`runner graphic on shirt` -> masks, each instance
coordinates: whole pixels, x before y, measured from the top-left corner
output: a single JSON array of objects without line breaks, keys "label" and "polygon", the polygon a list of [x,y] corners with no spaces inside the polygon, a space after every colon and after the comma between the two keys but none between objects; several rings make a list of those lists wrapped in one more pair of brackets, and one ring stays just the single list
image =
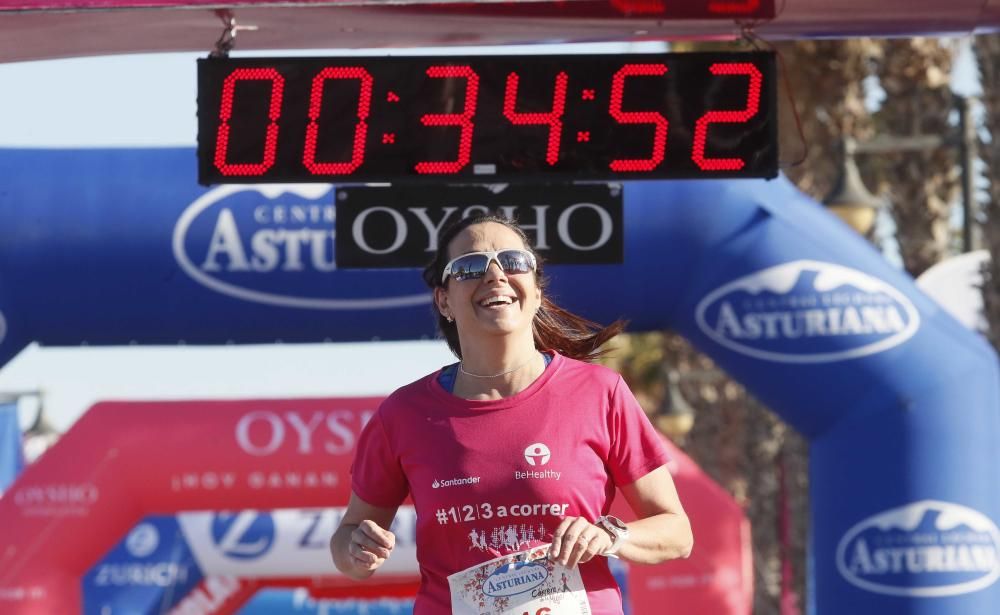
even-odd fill
[{"label": "runner graphic on shirt", "polygon": [[516,526],[511,525],[507,527],[504,536],[504,547],[511,551],[519,550],[521,544],[519,540]]},{"label": "runner graphic on shirt", "polygon": [[471,542],[470,550],[475,548],[485,552],[488,548],[486,542],[486,531],[478,532],[474,527],[469,534]]},{"label": "runner graphic on shirt", "polygon": [[469,550],[475,549],[484,552],[491,551],[517,551],[537,541],[542,541],[546,535],[546,529],[543,523],[539,523],[537,527],[526,524],[501,526],[495,527],[488,531],[480,528],[472,528],[468,535],[470,542]]}]

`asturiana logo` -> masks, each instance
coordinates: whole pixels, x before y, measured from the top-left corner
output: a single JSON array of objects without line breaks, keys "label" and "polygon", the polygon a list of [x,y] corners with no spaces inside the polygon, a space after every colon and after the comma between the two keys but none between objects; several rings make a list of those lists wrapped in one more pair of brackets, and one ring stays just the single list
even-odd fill
[{"label": "asturiana logo", "polygon": [[873,515],[850,528],[839,542],[836,555],[837,568],[842,576],[853,585],[872,592],[897,596],[924,597],[949,596],[968,593],[988,587],[1000,577],[1000,530],[990,518],[976,510],[953,503],[931,500],[923,500]]},{"label": "asturiana logo", "polygon": [[335,209],[332,186],[323,184],[280,185],[223,185],[209,190],[186,208],[175,225],[172,244],[175,259],[184,272],[200,284],[216,292],[246,301],[296,308],[338,310],[385,309],[429,304],[430,296],[427,292],[379,297],[357,297],[358,289],[344,285],[339,290],[325,277],[335,273]]},{"label": "asturiana logo", "polygon": [[464,477],[442,480],[435,479],[432,484],[432,488],[436,489],[444,487],[458,486],[476,484],[480,483],[481,477],[477,476],[473,477]]},{"label": "asturiana logo", "polygon": [[904,294],[886,282],[857,270],[826,262],[800,260],[771,267],[731,281],[706,295],[696,307],[696,319],[700,329],[719,344],[755,358],[790,363],[809,363],[828,362],[866,356],[897,346],[913,336],[919,326],[920,318],[915,306]]},{"label": "asturiana logo", "polygon": [[528,592],[545,582],[549,574],[547,568],[542,564],[530,562],[517,562],[509,564],[504,564],[490,574],[483,583],[482,590],[484,594],[493,597],[507,597]]}]

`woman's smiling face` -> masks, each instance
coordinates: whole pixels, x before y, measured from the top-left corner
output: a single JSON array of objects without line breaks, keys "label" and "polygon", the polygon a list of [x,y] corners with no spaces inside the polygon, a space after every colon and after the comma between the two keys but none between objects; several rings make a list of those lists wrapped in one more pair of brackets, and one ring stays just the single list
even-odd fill
[{"label": "woman's smiling face", "polygon": [[[541,292],[534,273],[518,274],[506,274],[494,260],[482,278],[459,281],[449,277],[444,287],[435,288],[435,300],[441,313],[454,318],[464,346],[468,337],[480,334],[502,334],[530,330],[534,316],[541,302]],[[527,247],[515,231],[502,224],[488,222],[473,225],[463,230],[452,239],[448,247],[448,259],[472,252],[523,249]]]}]

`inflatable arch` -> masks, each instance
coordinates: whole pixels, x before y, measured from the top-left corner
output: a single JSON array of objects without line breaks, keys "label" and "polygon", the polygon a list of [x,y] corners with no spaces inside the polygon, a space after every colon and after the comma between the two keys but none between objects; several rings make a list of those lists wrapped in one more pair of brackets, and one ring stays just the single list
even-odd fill
[{"label": "inflatable arch", "polygon": [[[349,469],[361,429],[383,397],[341,397],[337,398],[218,401],[109,402],[93,406],[62,439],[21,477],[9,496],[0,500],[0,523],[10,534],[0,560],[3,613],[75,613],[122,613],[223,614],[236,612],[261,587],[305,587],[312,596],[344,599],[400,597],[412,599],[419,583],[415,540],[416,518],[412,505],[401,506],[392,528],[398,539],[393,556],[371,581],[360,585],[335,572],[327,545],[349,498]],[[749,614],[753,597],[749,525],[737,503],[670,442],[665,442],[673,457],[672,473],[705,540],[691,559],[659,566],[635,566],[617,571],[636,615],[659,615],[661,604],[673,604],[686,612]],[[626,519],[630,514],[623,498],[617,498],[612,509]],[[499,525],[525,532],[525,525]],[[473,524],[484,536],[489,526]],[[369,369],[379,369],[369,361],[358,362]],[[308,612],[289,607],[276,612]]]},{"label": "inflatable arch", "polygon": [[[617,265],[551,266],[552,292],[568,307],[599,321],[628,317],[633,331],[672,328],[683,334],[811,441],[811,606],[816,613],[983,614],[1000,613],[1000,491],[994,471],[1000,432],[998,358],[984,341],[953,320],[861,239],[783,179],[771,181],[701,181],[628,183],[624,187],[624,263]],[[195,185],[193,150],[0,151],[0,315],[0,354],[5,361],[32,339],[44,344],[185,343],[406,339],[433,335],[427,293],[414,270],[346,271],[287,252],[270,266],[223,266],[205,257],[220,225],[252,253],[255,233],[263,228],[324,233],[331,227],[323,218],[278,221],[268,214],[297,205],[333,206],[331,187],[220,187],[207,191]],[[3,559],[1,581],[13,563]]]}]

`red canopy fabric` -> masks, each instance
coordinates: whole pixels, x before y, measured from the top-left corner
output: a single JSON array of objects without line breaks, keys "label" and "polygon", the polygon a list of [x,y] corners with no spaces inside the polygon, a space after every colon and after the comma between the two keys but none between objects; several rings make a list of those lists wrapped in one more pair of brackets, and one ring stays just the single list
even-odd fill
[{"label": "red canopy fabric", "polygon": [[[327,0],[245,0],[229,6],[239,25],[254,27],[237,33],[236,50],[424,47],[437,46],[688,39],[739,39],[742,27],[731,18],[709,20],[665,19],[661,16],[629,14],[629,2],[597,0],[548,2],[470,2],[454,5],[436,0],[423,0],[407,4],[377,0],[362,3]],[[0,0],[0,62],[127,53],[181,51],[211,51],[222,30],[215,0]],[[756,33],[769,40],[832,37],[940,35],[966,35],[1000,28],[1000,0],[886,0],[860,3],[855,0],[798,0],[794,2],[777,2],[778,16],[756,25]]]}]

